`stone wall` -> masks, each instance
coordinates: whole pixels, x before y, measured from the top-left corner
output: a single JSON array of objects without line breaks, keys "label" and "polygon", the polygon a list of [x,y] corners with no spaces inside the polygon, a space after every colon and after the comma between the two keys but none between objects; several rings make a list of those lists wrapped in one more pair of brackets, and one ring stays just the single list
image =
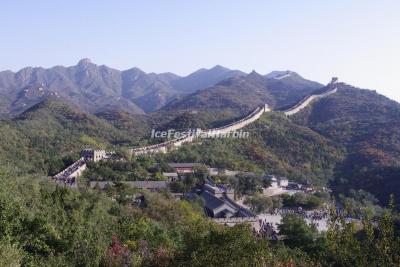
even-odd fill
[{"label": "stone wall", "polygon": [[77,187],[76,180],[83,172],[86,168],[86,161],[84,157],[82,157],[71,165],[59,173],[52,177],[53,180],[61,184],[66,185],[73,187]]},{"label": "stone wall", "polygon": [[325,97],[334,93],[337,92],[337,87],[334,87],[334,88],[320,94],[312,95],[306,97],[302,99],[302,100],[292,107],[288,109],[283,111],[284,114],[288,116],[294,115],[307,106],[313,101],[320,98]]},{"label": "stone wall", "polygon": [[258,230],[259,230],[259,218],[256,216],[252,217],[244,217],[224,218],[212,218],[211,220],[216,223],[229,226],[233,226],[237,224],[245,223],[249,223],[252,227],[253,229]]},{"label": "stone wall", "polygon": [[196,138],[203,137],[214,137],[220,135],[224,135],[231,132],[238,130],[259,119],[264,112],[270,111],[270,110],[267,104],[262,107],[258,107],[251,113],[247,116],[240,120],[224,126],[203,131],[202,129],[195,134],[180,138],[167,141],[159,144],[138,148],[132,149],[131,152],[133,155],[137,155],[157,153],[165,153],[171,150],[181,146],[183,144],[193,142]]},{"label": "stone wall", "polygon": [[191,135],[189,136],[188,136],[171,140],[159,144],[138,148],[136,148],[131,150],[131,154],[136,155],[148,154],[159,153],[165,153],[172,149],[180,146],[185,143],[192,142],[196,136]]},{"label": "stone wall", "polygon": [[261,117],[264,112],[269,112],[270,110],[268,106],[269,105],[266,105],[262,107],[257,107],[254,111],[247,116],[238,121],[232,123],[221,127],[217,128],[210,129],[201,133],[206,135],[210,137],[221,135],[224,135],[228,133],[236,131],[243,128],[253,122],[257,120]]},{"label": "stone wall", "polygon": [[77,179],[86,169],[86,162],[91,161],[97,162],[101,160],[107,159],[116,153],[114,152],[107,152],[103,150],[84,149],[81,153],[81,158],[75,162],[59,173],[52,177],[53,180],[61,184],[67,185],[73,187],[77,187]]},{"label": "stone wall", "polygon": [[[159,144],[138,148],[131,149],[131,154],[136,155],[159,153],[165,153],[180,146],[185,143],[189,143],[193,142],[196,138],[203,137],[214,137],[228,134],[228,133],[236,131],[259,119],[265,111],[269,113],[270,109],[267,104],[261,107],[257,107],[254,111],[245,117],[238,121],[222,126],[222,127],[205,130],[198,129],[200,130],[194,134],[184,137],[167,141]],[[297,103],[293,106],[287,109],[282,111],[285,115],[290,116],[295,114],[307,106],[312,102],[320,98],[325,97],[334,93],[337,92],[337,86],[336,88],[337,78],[333,77],[331,82],[327,86],[327,90],[320,93],[307,96],[302,99]]]}]

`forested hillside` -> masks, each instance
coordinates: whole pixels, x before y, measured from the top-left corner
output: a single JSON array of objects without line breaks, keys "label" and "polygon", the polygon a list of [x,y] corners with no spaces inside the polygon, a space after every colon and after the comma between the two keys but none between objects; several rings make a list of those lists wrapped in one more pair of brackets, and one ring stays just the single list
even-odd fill
[{"label": "forested hillside", "polygon": [[181,162],[203,162],[211,166],[225,167],[231,169],[240,170],[255,171],[261,173],[286,175],[292,179],[304,182],[309,182],[315,184],[325,185],[327,181],[335,177],[333,173],[336,163],[341,161],[343,151],[332,142],[306,127],[298,126],[281,114],[275,113],[267,113],[254,123],[242,129],[249,132],[249,138],[241,139],[227,139],[199,140],[200,143],[195,145],[188,145],[176,151],[171,152],[167,156],[170,160]]},{"label": "forested hillside", "polygon": [[[363,189],[372,193],[380,199],[382,204],[387,203],[389,193],[394,193],[399,198],[399,185],[400,125],[400,105],[372,91],[363,90],[339,83],[339,91],[335,94],[317,101],[297,115],[289,119],[276,113],[266,114],[260,120],[244,129],[250,131],[250,138],[246,140],[202,140],[201,144],[187,146],[166,156],[169,160],[203,162],[210,165],[284,175],[296,180],[325,185],[328,181],[336,192],[346,192],[351,189]],[[193,111],[176,109],[145,115],[134,115],[121,111],[106,111],[93,116],[73,109],[53,97],[33,107],[11,121],[1,121],[0,126],[2,137],[0,144],[3,161],[16,166],[22,170],[34,173],[53,174],[59,171],[77,157],[80,150],[87,147],[106,148],[113,150],[123,150],[148,143],[157,143],[163,140],[148,140],[152,129],[165,130],[169,129],[184,130],[191,128],[200,128],[205,129],[225,124],[243,116],[223,106],[213,108]],[[250,74],[246,79],[265,83],[264,78],[257,74]],[[255,104],[251,102],[246,106],[242,100],[236,107],[245,111]],[[188,97],[197,98],[196,94]],[[227,100],[223,96],[221,101]]]},{"label": "forested hillside", "polygon": [[36,105],[13,120],[0,122],[0,131],[1,135],[0,144],[0,152],[3,156],[3,160],[24,172],[32,173],[53,174],[59,171],[67,165],[78,156],[81,150],[88,147],[107,148],[126,147],[134,141],[135,136],[123,131],[117,129],[107,122],[92,115],[73,110],[67,105],[55,99],[50,98],[41,103]]},{"label": "forested hillside", "polygon": [[19,176],[14,172],[0,167],[0,266],[171,266],[232,266],[236,267],[255,266],[396,266],[400,263],[399,242],[395,235],[396,214],[389,209],[379,221],[362,220],[365,231],[359,229],[355,223],[345,224],[343,215],[332,214],[330,227],[327,235],[318,233],[315,227],[309,225],[300,217],[294,214],[285,215],[279,229],[285,236],[284,240],[272,241],[254,235],[248,224],[241,224],[231,227],[215,224],[204,217],[197,201],[176,200],[167,193],[161,194],[138,191],[122,185],[116,186],[115,190],[104,193],[83,188],[77,190],[58,186],[54,183],[32,176]]},{"label": "forested hillside", "polygon": [[400,201],[400,171],[399,167],[400,145],[400,104],[370,90],[363,90],[344,84],[340,84],[338,92],[315,103],[307,109],[295,116],[294,121],[310,128],[341,146],[347,149],[346,159],[338,166],[334,187],[343,192],[356,188],[364,189],[376,195],[383,203],[387,203],[389,194],[393,192]]}]

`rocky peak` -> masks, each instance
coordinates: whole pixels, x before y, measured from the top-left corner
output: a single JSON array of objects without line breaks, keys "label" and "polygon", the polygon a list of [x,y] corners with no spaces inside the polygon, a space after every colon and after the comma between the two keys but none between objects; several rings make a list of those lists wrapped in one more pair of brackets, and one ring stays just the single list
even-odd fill
[{"label": "rocky peak", "polygon": [[94,65],[90,59],[88,58],[84,58],[82,59],[78,62],[78,66],[81,68],[84,68],[85,69],[92,65]]}]

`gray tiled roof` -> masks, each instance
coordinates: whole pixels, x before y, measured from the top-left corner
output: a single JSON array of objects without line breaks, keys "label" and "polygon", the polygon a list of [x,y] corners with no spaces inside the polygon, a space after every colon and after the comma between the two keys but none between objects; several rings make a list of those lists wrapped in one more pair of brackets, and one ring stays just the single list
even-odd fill
[{"label": "gray tiled roof", "polygon": [[204,191],[202,194],[203,200],[204,198],[206,208],[213,210],[225,204],[225,202],[217,197],[215,196],[211,193],[207,191]]}]

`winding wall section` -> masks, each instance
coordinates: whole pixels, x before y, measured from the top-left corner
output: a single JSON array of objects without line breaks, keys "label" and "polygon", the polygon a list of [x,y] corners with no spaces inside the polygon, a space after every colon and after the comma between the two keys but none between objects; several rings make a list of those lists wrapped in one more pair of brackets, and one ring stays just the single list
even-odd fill
[{"label": "winding wall section", "polygon": [[327,88],[329,89],[319,94],[315,94],[313,95],[307,96],[298,102],[298,103],[291,107],[285,110],[283,110],[283,113],[288,116],[294,115],[304,108],[308,106],[311,102],[320,98],[325,97],[332,94],[337,92],[337,87],[332,87],[334,88]]},{"label": "winding wall section", "polygon": [[[262,107],[258,107],[248,115],[240,120],[221,127],[205,130],[198,129],[192,134],[180,138],[174,139],[161,143],[153,145],[132,149],[131,152],[133,155],[137,155],[159,153],[165,153],[186,143],[191,143],[197,138],[206,136],[207,137],[212,137],[224,135],[238,130],[259,119],[264,112],[269,112],[270,109],[267,104]],[[294,115],[307,106],[313,101],[337,92],[336,82],[337,84],[337,78],[333,78],[331,82],[327,86],[325,90],[305,97],[289,108],[282,110],[283,113],[288,116]]]}]

